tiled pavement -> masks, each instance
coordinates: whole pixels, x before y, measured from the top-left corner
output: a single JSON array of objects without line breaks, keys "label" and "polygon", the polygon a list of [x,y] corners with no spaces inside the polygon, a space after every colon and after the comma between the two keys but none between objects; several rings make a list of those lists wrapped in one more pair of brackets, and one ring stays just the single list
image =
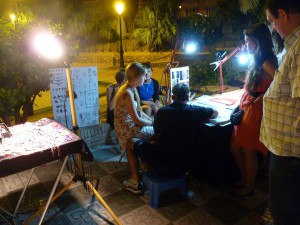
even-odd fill
[{"label": "tiled pavement", "polygon": [[[118,162],[119,156],[118,145],[101,145],[91,148],[96,161],[92,163],[92,174],[94,178],[93,183],[96,189],[124,225],[209,225],[250,225],[271,224],[271,220],[267,206],[268,202],[267,194],[268,190],[267,177],[260,175],[257,180],[255,196],[239,199],[231,198],[228,193],[232,188],[227,184],[214,185],[203,182],[191,177],[188,183],[189,197],[183,202],[177,190],[168,191],[162,194],[160,200],[160,205],[158,209],[151,208],[148,204],[149,195],[136,196],[122,189],[121,182],[128,177],[129,173],[123,175],[127,165],[125,160]],[[112,217],[95,197],[85,189],[81,182],[77,182],[61,195],[50,207],[42,224],[64,224],[68,225],[105,224],[117,224]],[[45,204],[61,162],[57,161],[36,168],[29,188],[21,204],[18,216],[19,225],[41,205]],[[0,178],[0,206],[12,212],[16,204],[29,171],[23,172]],[[73,178],[72,174],[65,169],[58,187],[58,191]],[[0,224],[7,224],[0,216]],[[30,224],[37,224],[37,218]],[[99,178],[99,183],[95,182]]]}]

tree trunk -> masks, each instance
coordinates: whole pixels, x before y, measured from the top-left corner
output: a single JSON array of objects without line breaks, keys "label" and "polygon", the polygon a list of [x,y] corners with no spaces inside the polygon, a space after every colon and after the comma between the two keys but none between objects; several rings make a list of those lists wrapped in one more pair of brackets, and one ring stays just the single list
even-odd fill
[{"label": "tree trunk", "polygon": [[10,126],[12,126],[11,119],[10,121],[10,116],[8,116],[4,115],[2,118],[4,123],[9,127]]},{"label": "tree trunk", "polygon": [[[35,94],[33,98],[31,101],[31,97],[26,97],[26,101],[23,104],[23,105],[17,107],[16,106],[14,115],[15,119],[15,124],[21,124],[26,122],[28,117],[28,116],[33,115],[33,103],[36,95]],[[22,116],[21,114],[21,109],[23,112]]]}]

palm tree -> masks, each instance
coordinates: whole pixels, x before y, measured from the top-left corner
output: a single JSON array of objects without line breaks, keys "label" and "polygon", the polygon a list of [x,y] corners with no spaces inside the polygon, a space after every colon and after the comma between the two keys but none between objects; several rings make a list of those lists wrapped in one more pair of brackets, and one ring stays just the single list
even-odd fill
[{"label": "palm tree", "polygon": [[171,42],[172,38],[176,35],[177,29],[176,21],[177,9],[177,1],[161,0],[150,0],[144,2],[144,6],[142,10],[143,15],[142,18],[136,18],[136,28],[133,33],[132,37],[139,42],[140,45],[148,45],[150,51],[154,51],[154,50],[158,51],[163,49],[163,47],[166,47],[166,44]]},{"label": "palm tree", "polygon": [[256,15],[258,21],[263,22],[265,22],[266,21],[265,16],[264,7],[265,1],[255,0],[239,0],[240,7],[240,11],[244,14],[247,14],[251,13],[254,15]]},{"label": "palm tree", "polygon": [[258,7],[260,1],[258,0],[239,0],[240,8],[241,12],[245,14],[249,11],[254,9]]}]

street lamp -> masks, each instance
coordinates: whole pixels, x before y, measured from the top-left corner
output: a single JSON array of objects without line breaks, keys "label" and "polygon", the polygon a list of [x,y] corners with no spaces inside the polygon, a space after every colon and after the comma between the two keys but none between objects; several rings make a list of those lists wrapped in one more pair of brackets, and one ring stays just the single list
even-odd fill
[{"label": "street lamp", "polygon": [[124,54],[122,42],[122,23],[121,18],[122,20],[122,14],[124,10],[124,4],[121,2],[120,2],[116,4],[116,10],[119,15],[120,31],[120,68],[124,68],[125,67],[124,64],[124,59],[123,54]]},{"label": "street lamp", "polygon": [[14,22],[14,21],[16,18],[17,17],[13,14],[10,14],[11,21]]},{"label": "street lamp", "polygon": [[16,18],[15,14],[10,14],[11,21],[13,25],[14,30],[15,28],[15,20]]}]

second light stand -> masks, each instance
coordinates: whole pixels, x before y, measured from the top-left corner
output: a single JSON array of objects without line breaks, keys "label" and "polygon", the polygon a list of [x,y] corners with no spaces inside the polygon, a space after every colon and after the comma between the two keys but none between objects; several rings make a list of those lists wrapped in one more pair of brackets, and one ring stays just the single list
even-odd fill
[{"label": "second light stand", "polygon": [[216,66],[214,70],[215,71],[218,67],[219,69],[220,85],[220,94],[224,93],[223,92],[223,81],[222,66],[225,62],[233,56],[237,51],[242,50],[246,46],[242,45],[237,47],[231,52],[231,53],[222,59],[221,60],[222,55],[219,59],[218,57],[218,61],[210,63],[210,65],[215,64]]}]

